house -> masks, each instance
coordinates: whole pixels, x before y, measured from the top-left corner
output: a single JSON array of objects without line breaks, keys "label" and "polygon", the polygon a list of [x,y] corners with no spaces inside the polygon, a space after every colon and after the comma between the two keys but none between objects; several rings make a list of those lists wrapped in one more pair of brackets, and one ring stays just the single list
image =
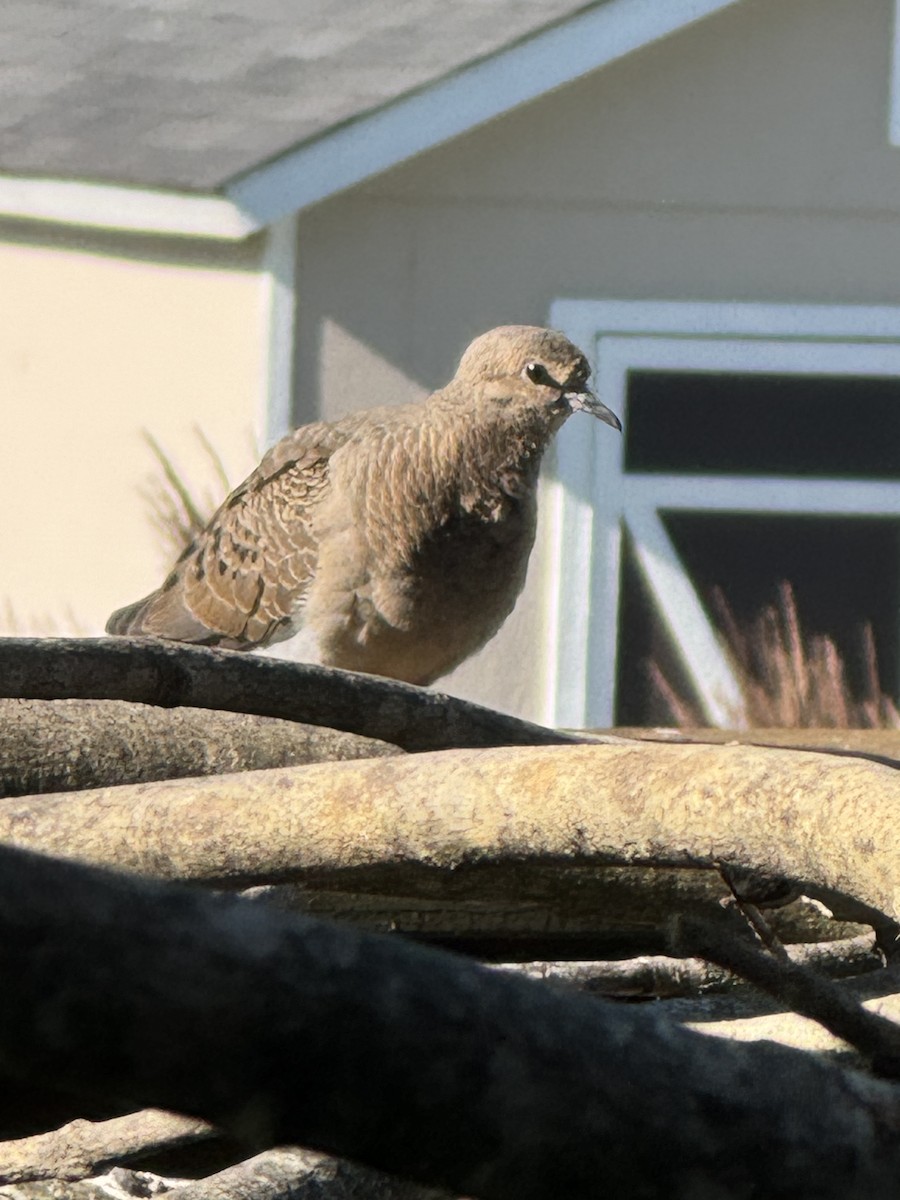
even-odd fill
[{"label": "house", "polygon": [[573,417],[546,468],[541,529],[525,595],[499,638],[446,682],[448,689],[542,720],[574,724],[644,719],[653,708],[638,680],[647,652],[666,658],[710,720],[728,721],[736,686],[708,615],[713,585],[745,616],[788,577],[810,624],[846,639],[863,619],[874,623],[886,679],[896,693],[900,668],[900,428],[900,61],[891,0],[480,0],[401,3],[175,0],[111,6],[107,0],[46,0],[9,9],[0,80],[0,384],[5,401],[0,469],[12,518],[6,522],[0,588],[18,614],[73,612],[83,632],[98,632],[108,611],[157,585],[163,567],[138,489],[153,465],[139,430],[147,427],[193,480],[202,473],[192,426],[201,426],[236,479],[252,464],[251,435],[266,443],[297,421],[336,416],[360,404],[415,400],[446,380],[467,340],[496,323],[529,322],[560,326],[593,357],[598,390],[627,423],[623,440]]}]

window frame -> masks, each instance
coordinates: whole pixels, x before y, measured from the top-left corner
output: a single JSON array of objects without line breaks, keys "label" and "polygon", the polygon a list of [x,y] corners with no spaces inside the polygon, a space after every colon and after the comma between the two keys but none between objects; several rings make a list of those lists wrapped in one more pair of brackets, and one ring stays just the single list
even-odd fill
[{"label": "window frame", "polygon": [[[640,571],[711,724],[731,725],[739,700],[737,681],[662,519],[662,511],[857,515],[900,518],[900,481],[625,471],[624,442],[594,422],[573,420],[560,432],[542,482],[542,549],[545,557],[546,681],[543,718],[548,724],[587,727],[614,724],[622,532],[628,528]],[[597,394],[627,422],[628,373],[634,369],[900,377],[900,307],[722,303],[558,300],[551,307],[550,324],[568,334],[591,357]]]}]

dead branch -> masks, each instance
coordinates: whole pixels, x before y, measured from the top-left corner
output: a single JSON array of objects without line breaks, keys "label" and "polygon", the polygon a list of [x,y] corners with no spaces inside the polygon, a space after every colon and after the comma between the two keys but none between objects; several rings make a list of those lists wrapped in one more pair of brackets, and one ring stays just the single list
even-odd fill
[{"label": "dead branch", "polygon": [[123,877],[0,847],[0,1055],[7,1074],[22,1078],[52,1078],[75,1095],[104,1095],[126,1105],[161,1107],[202,1117],[260,1146],[296,1143],[487,1200],[577,1200],[606,1193],[691,1199],[714,1194],[759,1194],[778,1200],[878,1200],[896,1195],[900,1171],[900,1092],[891,1085],[844,1071],[779,1046],[731,1044],[677,1027],[652,1008],[615,1005],[548,987],[400,941],[277,914],[234,898]]},{"label": "dead branch", "polygon": [[147,874],[238,886],[291,880],[414,896],[422,887],[472,889],[496,870],[509,870],[526,897],[529,868],[563,863],[709,869],[720,862],[793,882],[847,919],[864,920],[884,929],[897,919],[900,890],[900,825],[896,820],[900,775],[876,764],[806,753],[743,747],[644,745],[584,745],[459,751],[374,759],[0,801],[0,838],[31,849]]},{"label": "dead branch", "polygon": [[0,797],[241,771],[325,761],[403,753],[398,746],[323,727],[243,714],[190,708],[166,709],[120,701],[96,700],[0,700]]},{"label": "dead branch", "polygon": [[[429,870],[419,865],[366,873],[360,884],[379,891],[349,890],[355,871],[318,878],[316,885],[297,883],[266,885],[244,890],[243,894],[286,911],[351,922],[370,931],[402,933],[425,942],[469,953],[483,961],[570,958],[616,958],[665,953],[668,947],[667,925],[673,911],[709,917],[719,912],[725,891],[717,872],[653,867],[617,867],[568,861],[564,864],[517,860],[483,867],[461,867],[451,872]],[[769,922],[782,942],[822,942],[859,935],[861,926],[828,918],[819,905],[802,897],[769,913]],[[412,891],[404,892],[401,883],[412,883]]]},{"label": "dead branch", "polygon": [[457,746],[526,745],[572,742],[580,740],[450,696],[373,676],[154,639],[94,638],[58,638],[36,639],[1,638],[0,643],[0,696],[23,699],[116,699],[167,707],[193,707],[245,713],[311,723],[375,738],[415,751]]},{"label": "dead branch", "polygon": [[722,729],[702,726],[690,726],[681,728],[659,728],[623,727],[612,730],[591,731],[600,736],[674,744],[738,744],[819,752],[841,757],[855,757],[900,768],[900,729],[894,727],[873,729],[805,728],[757,727],[749,730]]},{"label": "dead branch", "polygon": [[208,1123],[167,1112],[150,1109],[100,1122],[76,1120],[57,1130],[12,1141],[0,1142],[0,1184],[48,1179],[73,1181],[90,1177],[114,1164],[161,1149],[171,1149],[215,1136],[215,1130]]},{"label": "dead branch", "polygon": [[[781,1003],[745,984],[727,992],[669,999],[664,1007],[668,1018],[711,1035],[731,1040],[754,1041],[765,1040],[796,1048],[847,1066],[868,1070],[868,1059],[816,1021],[789,1010]],[[900,1025],[900,994],[894,972],[889,969],[875,973],[863,984],[862,978],[842,981],[841,990],[858,1000],[867,1011]]]},{"label": "dead branch", "polygon": [[[595,962],[581,961],[497,963],[496,968],[603,996],[662,998],[701,993],[712,994],[732,989],[740,984],[739,978],[730,970],[699,958],[650,955],[632,959]],[[792,962],[817,969],[834,979],[878,970],[882,964],[881,956],[875,951],[872,934],[824,943],[788,946],[787,952]]]},{"label": "dead branch", "polygon": [[203,1179],[178,1188],[176,1200],[450,1200],[447,1192],[427,1188],[340,1160],[291,1147],[269,1150]]},{"label": "dead branch", "polygon": [[870,1058],[877,1072],[896,1078],[900,1072],[900,1025],[864,1009],[848,992],[806,966],[791,962],[786,955],[777,958],[750,943],[732,937],[708,922],[679,918],[673,922],[672,936],[674,947],[680,952],[699,956],[731,971],[774,997],[795,1012],[811,1018]]}]

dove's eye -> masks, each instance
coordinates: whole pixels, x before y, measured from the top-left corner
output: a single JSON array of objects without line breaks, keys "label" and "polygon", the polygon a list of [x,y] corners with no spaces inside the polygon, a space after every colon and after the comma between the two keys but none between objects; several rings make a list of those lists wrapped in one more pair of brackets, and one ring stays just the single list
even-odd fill
[{"label": "dove's eye", "polygon": [[524,373],[530,381],[536,384],[545,384],[551,382],[551,378],[547,369],[543,364],[536,362],[531,362],[526,365]]}]

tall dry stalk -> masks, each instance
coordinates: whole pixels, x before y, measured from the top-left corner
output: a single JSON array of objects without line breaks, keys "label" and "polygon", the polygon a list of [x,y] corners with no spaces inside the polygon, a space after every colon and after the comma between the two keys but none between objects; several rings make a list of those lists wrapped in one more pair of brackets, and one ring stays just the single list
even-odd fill
[{"label": "tall dry stalk", "polygon": [[[713,592],[713,609],[741,692],[742,706],[731,718],[735,728],[814,728],[900,728],[900,712],[892,699],[882,691],[873,628],[867,623],[861,629],[861,646],[864,674],[862,690],[858,693],[850,686],[844,661],[832,638],[822,634],[806,635],[801,626],[794,591],[787,580],[779,584],[777,602],[764,608],[748,625],[740,625],[720,588]],[[650,678],[660,700],[667,705],[674,722],[680,726],[703,724],[702,716],[690,701],[679,695],[655,662],[647,664]]]},{"label": "tall dry stalk", "polygon": [[[174,465],[173,461],[149,431],[145,429],[141,434],[156,459],[161,473],[142,489],[142,496],[147,506],[149,520],[159,536],[161,544],[167,558],[177,557],[182,551],[207,524],[218,503],[209,493],[196,494]],[[210,464],[217,482],[220,500],[231,491],[231,486],[220,455],[202,430],[195,425],[193,432]]]},{"label": "tall dry stalk", "polygon": [[[193,432],[211,466],[215,484],[215,495],[210,491],[198,492],[180,475],[172,460],[151,433],[144,430],[142,435],[158,463],[159,473],[140,490],[147,508],[148,518],[156,531],[167,563],[179,555],[184,548],[207,523],[221,500],[232,488],[220,455],[200,428],[195,426]],[[68,605],[62,613],[20,613],[9,596],[3,595],[0,599],[0,636],[91,636],[101,631],[91,622],[80,619]],[[250,447],[251,456],[256,456],[255,447]]]},{"label": "tall dry stalk", "polygon": [[5,595],[0,598],[0,637],[89,636],[97,631],[92,627],[90,623],[75,613],[69,604],[61,613],[41,612],[22,613],[15,605],[9,596]]}]

